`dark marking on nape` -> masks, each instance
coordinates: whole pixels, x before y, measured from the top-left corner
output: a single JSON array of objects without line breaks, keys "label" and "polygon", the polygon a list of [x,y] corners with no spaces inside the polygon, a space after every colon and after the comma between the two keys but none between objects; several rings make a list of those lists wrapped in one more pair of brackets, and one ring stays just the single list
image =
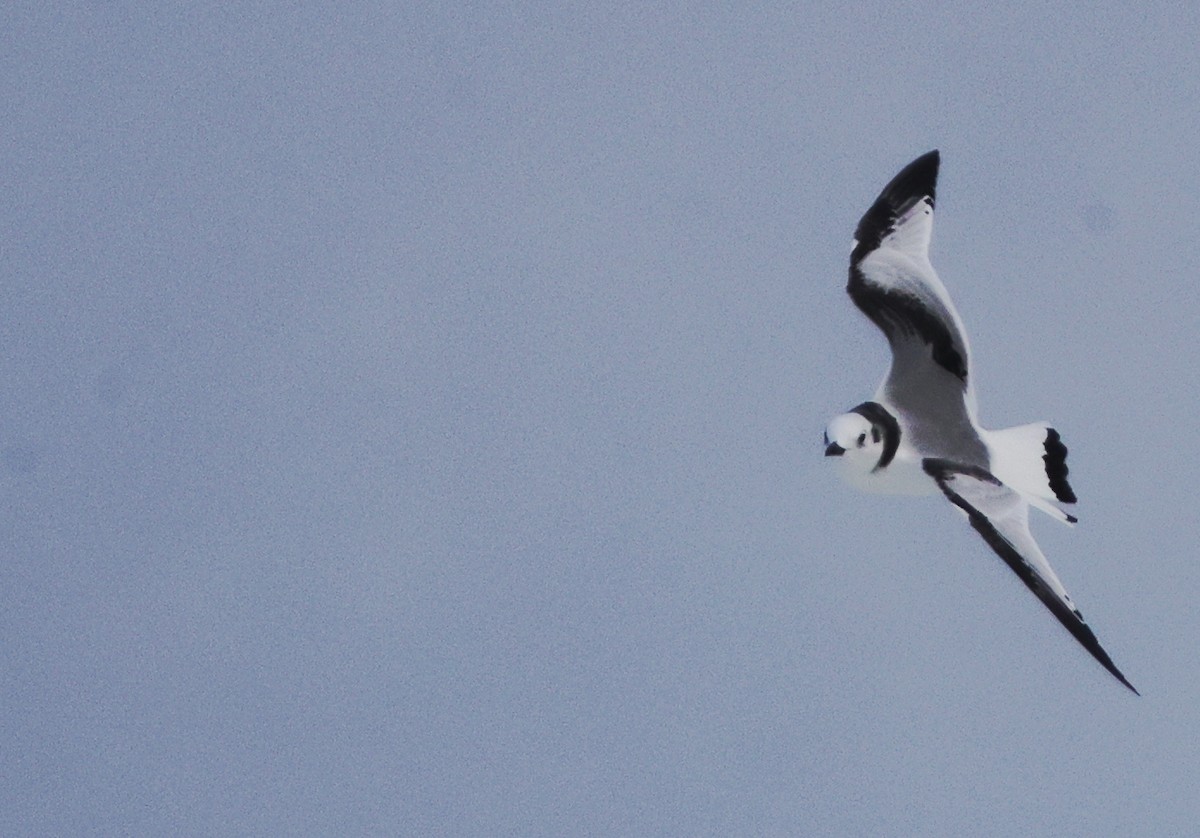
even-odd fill
[{"label": "dark marking on nape", "polygon": [[911,162],[886,185],[876,200],[860,220],[854,236],[857,242],[852,255],[852,262],[856,262],[879,246],[882,240],[893,230],[896,219],[921,200],[928,199],[930,207],[934,206],[936,198],[935,194],[940,158],[938,150],[933,150]]},{"label": "dark marking on nape", "polygon": [[1067,480],[1069,471],[1066,461],[1068,450],[1057,431],[1053,428],[1048,428],[1046,438],[1044,442],[1044,453],[1043,458],[1049,485],[1058,500],[1064,503],[1075,503],[1077,498]]},{"label": "dark marking on nape", "polygon": [[860,310],[881,329],[892,344],[906,335],[916,335],[931,348],[932,360],[965,384],[968,376],[967,361],[955,346],[953,337],[942,321],[915,297],[900,291],[887,289],[871,284],[855,263],[851,265],[847,292]]},{"label": "dark marking on nape", "polygon": [[868,401],[857,406],[850,411],[866,418],[872,425],[872,436],[878,441],[876,433],[881,431],[884,445],[882,454],[873,471],[885,468],[893,459],[897,451],[901,435],[901,431],[898,421],[888,410],[878,403],[873,401]]}]

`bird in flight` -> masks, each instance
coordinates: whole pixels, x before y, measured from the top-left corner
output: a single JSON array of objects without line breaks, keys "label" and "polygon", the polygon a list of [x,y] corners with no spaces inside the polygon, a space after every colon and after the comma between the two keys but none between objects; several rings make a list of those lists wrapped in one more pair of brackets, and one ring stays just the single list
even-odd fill
[{"label": "bird in flight", "polygon": [[943,494],[1071,634],[1109,672],[1134,693],[1138,692],[1104,651],[1030,533],[1027,514],[1032,506],[1069,525],[1077,521],[1059,505],[1077,501],[1068,481],[1067,450],[1055,428],[1043,422],[990,431],[979,426],[966,332],[957,311],[928,259],[940,156],[936,149],[914,160],[894,177],[859,221],[850,261],[848,292],[855,305],[884,332],[892,351],[892,364],[874,398],[831,420],[825,432],[825,456],[837,459],[841,475],[853,486],[867,491],[901,494]]}]

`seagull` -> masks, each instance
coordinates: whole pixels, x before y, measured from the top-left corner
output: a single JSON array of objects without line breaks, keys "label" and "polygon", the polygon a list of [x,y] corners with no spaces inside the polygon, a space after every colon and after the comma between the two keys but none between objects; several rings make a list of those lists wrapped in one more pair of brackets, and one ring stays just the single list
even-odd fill
[{"label": "seagull", "polygon": [[1128,689],[1140,695],[1105,652],[1030,533],[1028,518],[1031,506],[1067,524],[1078,520],[1059,505],[1077,502],[1068,480],[1067,449],[1056,429],[1043,421],[995,431],[979,426],[967,335],[958,313],[928,258],[940,157],[936,149],[914,160],[890,181],[857,225],[846,290],[857,307],[885,333],[893,361],[874,398],[831,420],[825,432],[825,457],[836,458],[843,479],[861,490],[893,494],[943,494],[995,552],[1090,654]]}]

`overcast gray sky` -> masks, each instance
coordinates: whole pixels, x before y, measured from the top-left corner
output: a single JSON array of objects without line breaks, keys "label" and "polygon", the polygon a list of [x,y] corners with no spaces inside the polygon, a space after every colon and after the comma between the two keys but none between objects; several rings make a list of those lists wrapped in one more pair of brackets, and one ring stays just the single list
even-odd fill
[{"label": "overcast gray sky", "polygon": [[[1130,835],[1192,832],[1200,818],[1199,568],[1196,557],[1200,116],[1200,14],[1180,4],[1011,4],[829,3],[696,9],[681,4],[255,4],[175,6],[119,2],[8,4],[0,12],[0,267],[0,574],[0,833],[15,834],[808,835]],[[885,341],[843,294],[851,237],[859,216],[904,163],[936,146],[943,158],[933,258],[971,333],[982,420],[991,427],[1052,419],[1070,448],[1079,527],[1035,520],[1037,538],[1110,654],[1145,697],[1133,698],[1084,652],[941,499],[878,499],[842,487],[820,454],[825,421],[872,394],[888,363]]]}]

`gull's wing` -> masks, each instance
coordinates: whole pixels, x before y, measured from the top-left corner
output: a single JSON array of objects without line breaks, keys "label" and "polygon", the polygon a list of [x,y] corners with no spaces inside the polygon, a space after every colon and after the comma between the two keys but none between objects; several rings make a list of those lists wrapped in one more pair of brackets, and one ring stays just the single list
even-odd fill
[{"label": "gull's wing", "polygon": [[885,333],[893,353],[892,365],[880,394],[919,421],[927,416],[930,424],[945,428],[947,422],[974,421],[973,391],[969,379],[969,352],[964,327],[945,289],[929,261],[928,252],[932,229],[939,155],[936,149],[911,162],[887,185],[859,223],[852,252],[847,291],[857,306]]},{"label": "gull's wing", "polygon": [[1020,495],[980,468],[958,465],[944,460],[926,459],[923,463],[924,469],[938,484],[947,498],[966,514],[972,526],[1077,640],[1102,665],[1123,684],[1138,695],[1136,690],[1114,664],[1082,617],[1030,533],[1028,525],[1028,504]]}]

